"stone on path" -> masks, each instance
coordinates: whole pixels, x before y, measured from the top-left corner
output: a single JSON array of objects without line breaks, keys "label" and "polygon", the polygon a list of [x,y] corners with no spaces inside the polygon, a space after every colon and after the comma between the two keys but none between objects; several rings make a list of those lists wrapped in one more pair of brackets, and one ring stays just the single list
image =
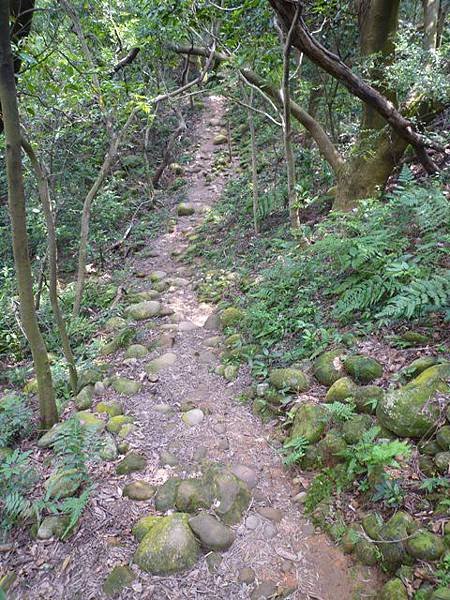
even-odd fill
[{"label": "stone on path", "polygon": [[200,513],[200,514],[190,518],[189,521],[189,525],[204,547],[209,550],[226,550],[231,546],[235,538],[234,532],[228,527],[224,525],[216,518],[206,513]]},{"label": "stone on path", "polygon": [[179,513],[164,517],[159,517],[141,541],[134,556],[134,561],[143,571],[156,575],[166,575],[183,571],[191,567],[197,562],[199,555],[199,546],[188,522],[189,515]]},{"label": "stone on path", "polygon": [[234,464],[231,468],[232,473],[237,477],[246,483],[251,490],[256,486],[257,482],[257,475],[255,470],[245,465],[239,464]]},{"label": "stone on path", "polygon": [[138,344],[132,344],[127,350],[125,354],[126,359],[127,358],[134,358],[138,359],[147,356],[148,352],[148,350],[144,345]]},{"label": "stone on path", "polygon": [[159,315],[161,311],[161,306],[160,302],[156,301],[146,301],[130,305],[126,310],[126,314],[130,317],[135,320],[143,320]]},{"label": "stone on path", "polygon": [[242,583],[249,584],[253,583],[255,580],[255,573],[253,569],[248,567],[244,567],[240,569],[239,568],[238,577],[238,581]]},{"label": "stone on path", "polygon": [[156,375],[163,370],[172,366],[175,364],[177,358],[176,354],[168,352],[156,358],[148,363],[145,368],[146,373],[150,376]]},{"label": "stone on path", "polygon": [[94,388],[92,385],[88,385],[81,390],[76,397],[74,401],[75,405],[78,410],[85,410],[91,408],[93,401]]},{"label": "stone on path", "polygon": [[263,582],[257,586],[253,591],[250,597],[250,600],[267,600],[274,597],[277,591],[277,586],[272,582]]},{"label": "stone on path", "polygon": [[198,425],[202,422],[204,418],[204,414],[202,410],[197,408],[194,408],[182,414],[182,419],[184,423],[191,427]]},{"label": "stone on path", "polygon": [[119,393],[127,396],[131,396],[139,392],[141,388],[141,384],[139,382],[123,377],[115,377],[111,384],[114,390]]},{"label": "stone on path", "polygon": [[60,499],[74,496],[77,491],[80,487],[82,483],[82,474],[76,469],[61,469],[54,472],[45,483],[44,486],[47,492],[48,497],[53,498]]},{"label": "stone on path", "polygon": [[99,454],[102,459],[106,461],[115,461],[118,455],[118,451],[116,443],[114,438],[110,433],[105,433],[101,440]]},{"label": "stone on path", "polygon": [[164,403],[159,404],[154,406],[154,411],[160,414],[164,415],[168,415],[172,413],[173,413],[174,409],[170,404]]},{"label": "stone on path", "polygon": [[108,575],[105,580],[102,587],[104,594],[109,597],[117,596],[121,593],[123,589],[129,587],[135,579],[135,576],[132,570],[126,565],[116,565]]},{"label": "stone on path", "polygon": [[109,432],[118,434],[123,427],[127,424],[131,424],[133,421],[133,417],[125,415],[119,414],[121,415],[114,416],[110,418],[106,426],[106,427]]},{"label": "stone on path", "polygon": [[145,469],[147,464],[146,458],[142,455],[134,452],[130,452],[129,454],[124,457],[116,467],[116,472],[118,475],[122,475],[137,471],[141,471]]},{"label": "stone on path", "polygon": [[155,270],[150,273],[149,277],[152,282],[158,282],[166,278],[167,276],[167,272],[160,270]]},{"label": "stone on path", "polygon": [[195,210],[194,206],[190,203],[183,203],[185,202],[181,203],[177,206],[177,212],[178,216],[190,216],[194,214]]},{"label": "stone on path", "polygon": [[42,540],[46,540],[51,538],[62,539],[63,536],[70,522],[70,515],[52,515],[44,518],[39,527],[37,533],[37,538]]},{"label": "stone on path", "polygon": [[262,516],[267,519],[276,523],[280,523],[283,518],[284,515],[282,511],[278,509],[270,507],[259,507],[261,508],[257,508],[257,512]]},{"label": "stone on path", "polygon": [[179,462],[177,457],[172,453],[168,451],[162,451],[160,454],[160,462],[161,466],[173,466],[171,467],[178,465]]},{"label": "stone on path", "polygon": [[122,415],[124,410],[122,404],[118,401],[113,401],[107,402],[99,402],[95,407],[95,412],[100,413],[105,413],[112,417],[119,416],[117,415]]},{"label": "stone on path", "polygon": [[122,495],[132,500],[140,501],[144,501],[149,499],[153,497],[156,491],[155,487],[142,480],[137,480],[128,484],[124,487],[122,491]]},{"label": "stone on path", "polygon": [[181,480],[177,478],[171,478],[166,481],[157,491],[155,498],[155,505],[156,509],[160,512],[165,512],[169,510],[174,508],[176,500],[178,487],[181,483]]}]

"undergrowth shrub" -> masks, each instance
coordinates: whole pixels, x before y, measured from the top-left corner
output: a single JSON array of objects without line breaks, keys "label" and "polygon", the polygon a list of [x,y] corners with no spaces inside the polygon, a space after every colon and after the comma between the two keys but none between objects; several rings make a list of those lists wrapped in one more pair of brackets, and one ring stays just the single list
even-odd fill
[{"label": "undergrowth shrub", "polygon": [[12,394],[4,397],[0,402],[0,447],[5,447],[10,445],[17,440],[26,436],[32,431],[33,423],[33,413],[25,397],[17,394]]}]

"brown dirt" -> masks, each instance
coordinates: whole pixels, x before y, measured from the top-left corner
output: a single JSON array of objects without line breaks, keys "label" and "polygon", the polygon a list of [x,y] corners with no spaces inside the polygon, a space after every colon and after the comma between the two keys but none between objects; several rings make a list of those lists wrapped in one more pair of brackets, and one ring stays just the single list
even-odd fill
[{"label": "brown dirt", "polygon": [[[205,339],[216,334],[203,328],[204,321],[213,311],[213,306],[198,303],[192,285],[195,279],[195,266],[180,266],[170,255],[186,247],[186,236],[202,219],[209,206],[217,199],[231,173],[225,171],[208,186],[203,173],[209,171],[215,147],[211,140],[220,127],[210,124],[211,118],[220,119],[223,109],[221,98],[208,99],[203,123],[199,128],[199,146],[193,153],[191,171],[188,175],[188,198],[196,207],[195,216],[179,218],[175,231],[160,236],[150,247],[158,255],[152,258],[134,257],[128,264],[130,274],[129,287],[145,289],[145,280],[134,278],[131,273],[151,272],[156,269],[189,279],[189,285],[170,289],[162,295],[164,306],[174,309],[174,315],[159,320],[165,323],[187,321],[195,325],[191,331],[177,331],[173,352],[178,356],[175,365],[161,373],[157,382],[152,383],[145,377],[143,367],[149,359],[138,360],[133,364],[125,364],[122,351],[111,358],[112,372],[143,381],[142,391],[131,398],[121,397],[127,412],[135,417],[137,428],[129,437],[130,447],[146,455],[148,462],[146,470],[133,476],[116,476],[114,462],[94,465],[92,473],[96,486],[77,533],[66,544],[57,541],[31,542],[25,537],[21,546],[2,556],[4,567],[14,569],[19,577],[10,597],[17,599],[86,600],[103,598],[101,587],[105,577],[115,564],[131,563],[136,544],[129,530],[138,518],[155,510],[152,501],[136,502],[121,497],[122,486],[134,479],[144,479],[156,485],[174,474],[184,476],[198,472],[200,467],[194,456],[199,447],[205,447],[208,459],[230,465],[243,463],[256,471],[258,480],[247,516],[236,528],[236,540],[214,573],[209,572],[206,554],[191,571],[173,577],[154,577],[141,572],[133,566],[137,577],[133,585],[122,593],[120,598],[130,600],[217,599],[221,600],[248,599],[255,586],[238,583],[238,568],[253,567],[257,582],[270,581],[285,589],[295,589],[288,597],[293,599],[348,600],[355,597],[371,597],[379,582],[371,570],[356,566],[310,524],[292,498],[296,491],[273,443],[273,425],[263,425],[249,408],[235,399],[251,381],[244,368],[232,384],[212,372],[218,361],[217,350],[206,353]],[[180,419],[180,405],[189,400],[205,411],[206,417],[200,425],[189,428]],[[246,526],[246,518],[264,506],[274,506],[283,512],[282,522],[274,524],[260,516],[255,530]],[[178,457],[179,465],[173,468],[160,466],[159,454],[168,449]],[[161,333],[144,323],[139,325],[140,334],[148,343]],[[174,407],[173,415],[163,415],[153,409],[160,403],[167,403]],[[109,387],[103,401],[119,397]],[[151,359],[167,350],[160,350],[150,354]]]}]

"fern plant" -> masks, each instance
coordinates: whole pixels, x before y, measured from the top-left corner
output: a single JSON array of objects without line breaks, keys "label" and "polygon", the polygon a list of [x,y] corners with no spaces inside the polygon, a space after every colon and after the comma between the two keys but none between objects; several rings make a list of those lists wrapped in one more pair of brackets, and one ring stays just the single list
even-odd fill
[{"label": "fern plant", "polygon": [[356,414],[356,405],[350,402],[348,403],[344,403],[337,401],[324,405],[331,417],[334,422],[343,422],[351,420]]},{"label": "fern plant", "polygon": [[2,400],[0,406],[0,447],[4,447],[8,446],[14,441],[29,434],[32,430],[32,425],[33,413],[24,396],[16,394],[5,396]]},{"label": "fern plant", "polygon": [[282,451],[284,455],[283,462],[286,466],[291,466],[299,461],[304,456],[309,445],[309,442],[303,436],[299,436],[294,438],[289,439],[284,443]]}]

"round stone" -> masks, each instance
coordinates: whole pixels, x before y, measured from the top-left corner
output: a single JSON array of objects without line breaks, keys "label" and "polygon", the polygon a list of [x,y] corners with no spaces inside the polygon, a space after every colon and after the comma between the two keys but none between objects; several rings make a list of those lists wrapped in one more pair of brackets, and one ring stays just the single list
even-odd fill
[{"label": "round stone", "polygon": [[137,480],[128,484],[123,488],[122,495],[132,500],[140,501],[144,501],[149,499],[153,497],[155,493],[155,488],[146,482],[141,480]]},{"label": "round stone", "polygon": [[182,421],[189,426],[194,426],[198,425],[202,422],[204,418],[204,414],[202,410],[197,408],[192,409],[186,412],[182,415]]}]

